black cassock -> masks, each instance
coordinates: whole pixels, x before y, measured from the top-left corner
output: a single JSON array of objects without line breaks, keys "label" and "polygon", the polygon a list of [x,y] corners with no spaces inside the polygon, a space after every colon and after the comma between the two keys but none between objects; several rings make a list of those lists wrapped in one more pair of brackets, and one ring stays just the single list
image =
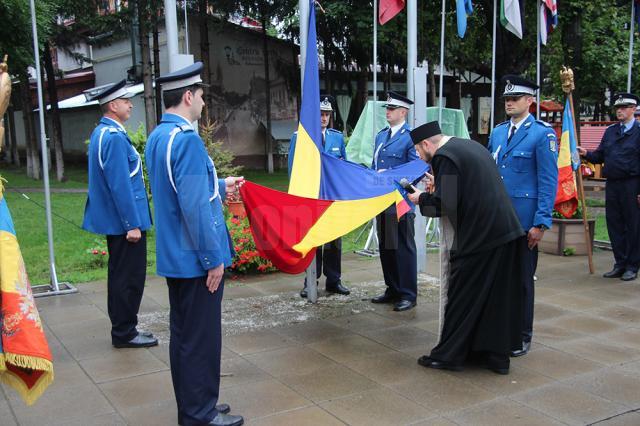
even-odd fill
[{"label": "black cassock", "polygon": [[425,193],[420,196],[419,205],[423,215],[433,217],[446,217],[455,232],[449,254],[447,302],[439,344],[431,352],[430,358],[458,365],[463,363],[473,353],[484,353],[508,363],[509,352],[521,348],[522,299],[519,278],[519,253],[526,248],[526,239],[491,155],[483,146],[474,141],[456,138],[452,138],[437,150],[431,163],[434,172],[436,191],[432,194]]}]

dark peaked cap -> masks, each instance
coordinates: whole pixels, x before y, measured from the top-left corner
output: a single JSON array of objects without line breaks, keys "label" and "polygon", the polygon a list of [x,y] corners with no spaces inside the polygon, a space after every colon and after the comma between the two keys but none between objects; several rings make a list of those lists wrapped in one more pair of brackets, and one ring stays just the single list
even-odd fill
[{"label": "dark peaked cap", "polygon": [[528,80],[517,75],[510,74],[506,75],[502,78],[502,81],[505,85],[503,96],[520,96],[527,95],[534,96],[538,86],[534,83]]},{"label": "dark peaked cap", "polygon": [[127,99],[136,95],[126,90],[126,80],[121,80],[121,81],[100,86],[87,90],[83,92],[87,101],[92,101],[97,100],[101,106],[102,105],[116,99],[122,98]]},{"label": "dark peaked cap", "polygon": [[156,79],[156,83],[162,85],[162,90],[167,91],[195,85],[206,86],[209,85],[203,83],[200,75],[203,68],[203,62],[197,62],[193,64],[181,69],[165,75],[161,76]]},{"label": "dark peaked cap", "polygon": [[385,104],[382,106],[389,108],[397,108],[401,107],[404,108],[409,109],[414,102],[408,98],[397,93],[398,92],[388,91],[388,97]]},{"label": "dark peaked cap", "polygon": [[410,135],[414,145],[418,144],[424,140],[437,135],[442,134],[438,121],[433,121],[424,124],[410,131]]}]

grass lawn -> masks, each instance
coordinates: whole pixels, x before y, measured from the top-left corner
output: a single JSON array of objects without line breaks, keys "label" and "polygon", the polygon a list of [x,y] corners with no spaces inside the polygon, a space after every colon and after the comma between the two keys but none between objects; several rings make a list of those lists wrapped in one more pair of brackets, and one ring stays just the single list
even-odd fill
[{"label": "grass lawn", "polygon": [[[26,176],[26,167],[20,168],[3,165],[0,172],[3,178],[7,180],[6,186],[13,188],[43,188],[44,184],[42,180],[35,180]],[[51,172],[49,179],[51,188],[67,188],[74,189],[87,187],[88,178],[86,166],[79,167],[77,166],[65,167],[65,174],[68,180],[64,182],[57,182],[55,175],[55,171]]]}]

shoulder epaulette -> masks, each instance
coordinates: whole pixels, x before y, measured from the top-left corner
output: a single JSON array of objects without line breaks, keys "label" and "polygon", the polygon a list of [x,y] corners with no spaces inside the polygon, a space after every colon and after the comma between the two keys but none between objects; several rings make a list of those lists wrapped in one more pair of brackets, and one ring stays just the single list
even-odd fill
[{"label": "shoulder epaulette", "polygon": [[618,126],[621,124],[619,123],[616,123],[612,124],[606,127],[608,128],[615,127],[613,126]]},{"label": "shoulder epaulette", "polygon": [[341,134],[343,133],[335,129],[330,128],[326,129],[330,132]]},{"label": "shoulder epaulette", "polygon": [[539,124],[541,124],[545,126],[546,127],[552,127],[551,123],[545,122],[547,121],[539,120],[540,119],[534,121],[538,123]]},{"label": "shoulder epaulette", "polygon": [[112,126],[108,127],[110,133],[117,133],[120,131],[115,127],[110,127]]},{"label": "shoulder epaulette", "polygon": [[177,126],[184,132],[190,131],[194,131],[193,127],[191,125],[187,124],[182,124],[184,125]]},{"label": "shoulder epaulette", "polygon": [[381,133],[385,131],[387,131],[391,128],[388,126],[385,127],[378,132],[379,133]]},{"label": "shoulder epaulette", "polygon": [[497,127],[507,124],[511,121],[510,120],[506,120],[508,121],[505,121],[501,123],[496,126]]}]

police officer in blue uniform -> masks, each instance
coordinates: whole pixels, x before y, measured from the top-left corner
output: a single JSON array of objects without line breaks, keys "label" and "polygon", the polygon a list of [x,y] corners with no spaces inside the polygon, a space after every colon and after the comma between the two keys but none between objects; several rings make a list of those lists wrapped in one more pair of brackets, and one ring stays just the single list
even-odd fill
[{"label": "police officer in blue uniform", "polygon": [[506,114],[510,119],[494,128],[490,136],[488,147],[494,158],[523,229],[527,236],[526,240],[527,246],[521,259],[521,279],[524,290],[522,349],[511,352],[511,356],[521,356],[527,354],[531,344],[534,309],[534,279],[538,258],[538,244],[546,229],[550,229],[552,222],[551,218],[556,195],[558,178],[557,159],[557,139],[554,131],[549,124],[535,119],[529,112],[538,86],[530,81],[515,75],[508,75],[503,78],[505,85],[503,96]]},{"label": "police officer in blue uniform", "polygon": [[235,191],[242,178],[233,177],[218,179],[214,163],[207,153],[202,140],[191,123],[200,118],[204,103],[201,77],[202,63],[198,62],[185,68],[160,77],[155,81],[163,88],[163,101],[166,111],[159,124],[150,135],[145,150],[145,155],[155,207],[157,232],[156,243],[157,274],[166,277],[170,304],[170,365],[178,412],[178,424],[185,425],[237,426],[243,424],[243,417],[225,414],[231,410],[227,404],[217,405],[219,393],[221,345],[221,304],[224,286],[224,268],[230,266],[234,254],[233,245],[224,220],[222,202],[228,192]]},{"label": "police officer in blue uniform", "polygon": [[633,117],[640,98],[630,93],[620,93],[615,98],[614,106],[619,123],[611,125],[606,129],[599,146],[595,151],[589,152],[583,148],[578,148],[580,155],[593,164],[604,163],[603,174],[607,178],[605,199],[606,203],[606,221],[615,260],[614,268],[602,276],[606,278],[619,278],[625,281],[635,280],[640,266],[640,125]]},{"label": "police officer in blue uniform", "polygon": [[[341,248],[342,250],[341,237],[316,249],[316,277],[320,278],[323,271],[326,278],[325,284],[325,288],[328,293],[334,293],[344,295],[350,295],[350,290],[341,283]],[[344,138],[341,132],[329,127],[332,120],[333,107],[332,106],[332,98],[328,96],[323,96],[320,105],[320,119],[322,135],[322,141],[323,151],[328,154],[340,159],[346,160],[346,152]],[[288,161],[288,165],[289,175],[291,173],[297,137],[297,132],[294,132],[290,141]],[[307,298],[306,277],[304,286],[300,293],[300,297]]]},{"label": "police officer in blue uniform", "polygon": [[93,233],[106,235],[109,256],[108,265],[108,312],[112,325],[111,336],[113,345],[117,348],[130,347],[134,348],[154,346],[158,343],[151,333],[137,330],[137,316],[142,297],[146,275],[146,232],[151,226],[151,217],[144,183],[141,158],[133,146],[123,125],[130,117],[132,104],[129,98],[133,96],[125,87],[126,81],[122,81],[95,88],[85,92],[86,100],[97,100],[103,113],[100,122],[91,134],[88,153],[89,189],[84,214],[83,229]]},{"label": "police officer in blue uniform", "polygon": [[[417,296],[417,257],[414,237],[415,233],[414,225],[415,214],[412,210],[404,215],[398,221],[395,205],[392,205],[379,215],[376,220],[380,257],[386,287],[386,292],[371,299],[372,303],[383,303],[394,304],[394,311],[405,311],[415,307]],[[410,136],[410,127],[406,122],[406,118],[413,101],[395,92],[389,92],[387,101],[385,105],[388,125],[377,134],[375,140],[372,166],[374,170],[381,171],[393,168],[412,161],[419,158]]]}]

